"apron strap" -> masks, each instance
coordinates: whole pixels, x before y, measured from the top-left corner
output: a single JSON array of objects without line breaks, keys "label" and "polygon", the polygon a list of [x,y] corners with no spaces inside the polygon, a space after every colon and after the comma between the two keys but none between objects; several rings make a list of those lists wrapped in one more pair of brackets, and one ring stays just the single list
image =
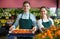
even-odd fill
[{"label": "apron strap", "polygon": [[24,14],[21,14],[21,20],[23,15]]},{"label": "apron strap", "polygon": [[29,20],[30,18],[30,13],[29,15]]}]

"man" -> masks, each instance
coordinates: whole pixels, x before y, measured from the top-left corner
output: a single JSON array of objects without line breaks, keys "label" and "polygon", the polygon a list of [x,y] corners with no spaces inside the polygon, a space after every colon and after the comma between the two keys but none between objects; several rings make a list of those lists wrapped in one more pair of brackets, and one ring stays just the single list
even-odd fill
[{"label": "man", "polygon": [[[10,30],[14,30],[17,26],[19,23],[20,29],[31,29],[31,30],[33,34],[36,30],[37,29],[36,20],[35,16],[29,12],[30,8],[30,3],[27,1],[26,0],[23,4],[23,10],[24,12],[18,15],[17,18],[16,22],[15,23],[10,29]],[[16,39],[20,39],[18,38],[23,39],[33,39],[33,37],[19,37]]]}]

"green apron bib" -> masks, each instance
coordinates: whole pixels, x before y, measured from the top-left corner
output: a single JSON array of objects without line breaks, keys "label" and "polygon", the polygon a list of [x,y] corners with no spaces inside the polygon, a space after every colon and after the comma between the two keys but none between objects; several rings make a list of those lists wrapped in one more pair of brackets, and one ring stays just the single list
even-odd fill
[{"label": "green apron bib", "polygon": [[[20,30],[21,29],[32,29],[33,28],[32,24],[32,20],[30,18],[30,13],[29,15],[29,19],[22,19],[23,13],[19,21]],[[17,39],[33,39],[33,37],[17,37]]]},{"label": "green apron bib", "polygon": [[47,22],[43,22],[43,21],[42,19],[42,24],[45,28],[49,28],[51,26],[52,22],[50,20]]}]

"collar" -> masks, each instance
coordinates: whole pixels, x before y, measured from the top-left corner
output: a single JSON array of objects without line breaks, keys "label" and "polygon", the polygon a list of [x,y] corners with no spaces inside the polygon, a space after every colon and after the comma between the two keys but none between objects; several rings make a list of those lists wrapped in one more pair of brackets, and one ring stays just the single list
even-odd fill
[{"label": "collar", "polygon": [[24,14],[28,15],[29,13],[30,12],[25,12],[22,14]]}]

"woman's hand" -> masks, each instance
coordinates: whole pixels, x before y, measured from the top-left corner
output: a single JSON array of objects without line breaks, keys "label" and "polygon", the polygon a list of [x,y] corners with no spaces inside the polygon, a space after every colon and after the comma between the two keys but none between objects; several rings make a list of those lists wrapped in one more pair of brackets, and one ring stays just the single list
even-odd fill
[{"label": "woman's hand", "polygon": [[46,28],[42,28],[41,27],[42,31],[46,31],[48,29]]}]

